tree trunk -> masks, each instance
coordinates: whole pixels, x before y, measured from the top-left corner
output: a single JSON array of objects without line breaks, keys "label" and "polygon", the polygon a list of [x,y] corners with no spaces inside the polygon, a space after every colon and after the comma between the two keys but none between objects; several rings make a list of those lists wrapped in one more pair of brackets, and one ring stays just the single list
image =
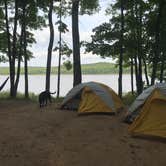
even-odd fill
[{"label": "tree trunk", "polygon": [[135,52],[134,57],[134,62],[135,72],[136,86],[137,94],[138,92],[138,67],[137,56]]},{"label": "tree trunk", "polygon": [[19,81],[20,75],[21,59],[22,54],[23,40],[23,27],[21,27],[20,43],[19,49],[18,60],[17,70],[17,74],[15,82],[15,97],[17,94],[18,85]]},{"label": "tree trunk", "polygon": [[57,90],[57,98],[59,98],[60,90],[60,81],[61,67],[61,26],[62,22],[61,24],[62,20],[62,16],[61,12],[62,6],[62,2],[60,2],[60,24],[59,39],[59,54],[58,69],[58,75]]},{"label": "tree trunk", "polygon": [[8,48],[9,65],[10,71],[10,96],[13,97],[14,95],[14,72],[15,68],[14,68],[13,64],[12,60],[13,61],[11,49],[11,47],[10,34],[9,30],[8,15],[8,11],[7,2],[8,1],[4,0],[5,6],[5,14],[6,28],[7,34]]},{"label": "tree trunk", "polygon": [[155,43],[154,54],[153,63],[152,72],[151,85],[154,85],[156,77],[157,70],[158,66],[158,58],[160,54],[160,49],[159,45],[160,41],[160,27],[161,23],[162,11],[164,8],[165,3],[164,1],[166,0],[161,0],[159,3],[158,16],[157,14],[156,23],[155,38]]},{"label": "tree trunk", "polygon": [[26,4],[24,0],[23,2],[23,26],[22,24],[23,28],[23,47],[24,61],[24,67],[25,81],[25,98],[28,98],[29,97],[28,84],[28,63],[27,52],[27,48],[26,33],[26,8],[25,10]]},{"label": "tree trunk", "polygon": [[[138,90],[138,94],[141,94],[143,90],[143,86],[142,75],[142,5],[140,4],[138,9],[137,3],[136,5],[136,16],[139,23],[137,26],[137,45],[138,61],[138,79],[137,77],[138,84],[137,82],[138,88],[137,86]],[[139,15],[138,13],[139,10]]]},{"label": "tree trunk", "polygon": [[[17,39],[16,35],[17,31],[17,27],[18,15],[18,0],[15,0],[15,13],[14,22],[13,37],[13,41],[12,54],[13,60],[12,61],[12,65],[14,69],[13,68],[14,82],[15,80],[15,62],[17,51],[16,45]],[[14,83],[14,88],[13,97],[16,97],[16,92],[15,85]]]},{"label": "tree trunk", "polygon": [[49,21],[50,35],[50,39],[48,49],[47,62],[46,77],[46,90],[49,91],[50,91],[50,77],[51,67],[52,51],[54,39],[54,29],[52,21],[52,16],[53,4],[53,0],[50,0],[49,9],[48,17]]},{"label": "tree trunk", "polygon": [[[133,61],[135,72],[136,87],[137,94],[138,92],[139,87],[138,80],[138,62],[137,58],[138,60],[137,53],[137,48],[136,44],[138,39],[137,40],[136,33],[136,29],[137,31],[136,26],[137,26],[134,21],[133,28],[133,32],[132,37],[133,41],[135,41],[134,47],[133,50],[133,54],[132,58],[133,56]],[[135,22],[136,19],[135,14],[137,17],[137,11],[136,4],[137,4],[135,0],[131,1],[132,5],[131,10],[131,14]]]},{"label": "tree trunk", "polygon": [[123,14],[124,8],[124,2],[125,1],[121,0],[121,27],[120,42],[120,49],[119,64],[119,71],[118,86],[118,93],[120,98],[122,98],[122,81],[123,67],[123,42],[124,38],[123,40],[124,26],[124,12]]},{"label": "tree trunk", "polygon": [[[17,39],[16,35],[17,31],[17,27],[18,15],[18,0],[15,0],[15,14],[14,21],[13,36],[13,40],[12,55],[13,59],[12,64],[13,62],[13,66],[15,69],[15,60],[17,52],[16,45]],[[13,71],[14,73],[14,77],[15,75],[15,70]]]},{"label": "tree trunk", "polygon": [[78,16],[79,4],[79,0],[76,0],[72,2],[72,31],[73,47],[73,62],[74,60],[73,65],[73,86],[75,86],[80,83],[82,82],[81,66],[80,59],[80,48],[79,33]]},{"label": "tree trunk", "polygon": [[26,41],[26,33],[25,31],[24,38],[24,64],[25,78],[25,97],[28,98],[29,96],[29,92],[28,87],[29,89],[28,84],[28,63],[27,52],[27,48],[26,50],[27,45],[25,39]]},{"label": "tree trunk", "polygon": [[166,60],[165,56],[166,56],[165,52],[163,52],[162,57],[161,67],[160,72],[160,83],[162,83],[164,78],[163,79],[164,75],[165,63],[165,58]]},{"label": "tree trunk", "polygon": [[143,58],[144,67],[144,71],[146,80],[147,87],[148,86],[150,85],[149,81],[148,74],[147,66],[145,58]]},{"label": "tree trunk", "polygon": [[133,63],[133,56],[131,56],[131,91],[133,95],[134,93],[134,84],[133,80],[134,80],[133,76],[134,72]]}]

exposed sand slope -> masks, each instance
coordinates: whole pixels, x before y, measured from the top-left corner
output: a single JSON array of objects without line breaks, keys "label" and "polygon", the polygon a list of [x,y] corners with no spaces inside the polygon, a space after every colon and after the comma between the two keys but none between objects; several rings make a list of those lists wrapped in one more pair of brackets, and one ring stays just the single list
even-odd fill
[{"label": "exposed sand slope", "polygon": [[127,131],[127,125],[121,122],[122,115],[117,116],[101,115],[77,116],[76,112],[63,111],[57,110],[54,103],[41,111],[35,103],[24,101],[0,101],[0,166],[124,166],[166,166],[166,144],[163,142],[155,141],[151,141],[147,139],[138,139],[130,137]]}]

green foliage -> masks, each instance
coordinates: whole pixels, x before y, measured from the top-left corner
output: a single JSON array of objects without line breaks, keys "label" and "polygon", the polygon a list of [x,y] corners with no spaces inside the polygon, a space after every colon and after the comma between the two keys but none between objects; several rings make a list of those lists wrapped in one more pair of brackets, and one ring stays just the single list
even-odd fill
[{"label": "green foliage", "polygon": [[130,92],[127,93],[123,95],[123,100],[124,104],[129,106],[130,105],[133,103],[137,96],[137,94],[135,91],[133,95],[131,92]]},{"label": "green foliage", "polygon": [[68,69],[68,71],[72,69],[72,66],[71,61],[68,60],[63,63],[63,64],[66,69],[67,71]]},{"label": "green foliage", "polygon": [[[63,56],[70,57],[70,56],[72,53],[72,51],[69,47],[66,42],[62,41],[61,46],[61,55]],[[60,49],[58,48],[60,47],[56,46],[53,51],[56,51]],[[59,42],[58,43],[59,45]]]},{"label": "green foliage", "polygon": [[2,91],[0,94],[0,99],[3,100],[10,99],[10,94],[7,90],[6,92]]},{"label": "green foliage", "polygon": [[80,11],[81,14],[89,14],[90,15],[97,11],[99,11],[99,0],[81,0],[80,3],[81,8]]},{"label": "green foliage", "polygon": [[[130,0],[128,1],[123,1],[124,5],[124,40],[123,55],[123,59],[124,67],[129,67],[131,64],[131,59],[133,59],[133,66],[136,66],[134,59],[136,57],[138,62],[136,63],[142,65],[142,70],[146,63],[149,76],[153,67],[154,59],[156,52],[156,27],[158,26],[157,17],[159,13],[159,4],[162,2],[163,5],[161,13],[162,17],[160,18],[159,43],[159,55],[157,59],[158,60],[157,77],[159,78],[161,74],[160,73],[164,68],[163,77],[166,69],[166,65],[162,65],[162,62],[166,61],[166,45],[165,47],[166,39],[166,21],[165,17],[166,11],[166,1],[164,0],[157,1],[153,0],[148,0],[146,1],[142,0],[137,2]],[[110,19],[109,21],[98,26],[93,29],[93,34],[91,37],[91,42],[84,42],[83,44],[86,48],[86,52],[91,52],[98,55],[102,57],[112,57],[113,59],[117,59],[117,65],[119,65],[120,43],[120,36],[121,14],[120,16],[121,0],[117,0],[110,3],[106,11],[107,15],[110,15]],[[139,72],[141,72],[140,69],[139,67]]]},{"label": "green foliage", "polygon": [[[19,92],[16,97],[15,99],[14,97],[14,99],[10,97],[10,93],[8,91],[4,91],[0,93],[0,100],[26,100],[27,101],[28,100],[38,103],[38,94],[31,93],[29,94],[29,98],[27,99],[24,94]],[[54,98],[53,96],[53,101],[56,102],[62,102],[64,98],[65,97]]]},{"label": "green foliage", "polygon": [[[14,98],[10,97],[10,92],[6,91],[2,91],[0,94],[0,100],[10,100]],[[38,95],[33,94],[35,93],[30,93],[29,96],[29,100],[33,101],[38,102]],[[25,95],[22,93],[17,93],[16,99],[15,97],[14,100],[25,100]]]},{"label": "green foliage", "polygon": [[58,27],[59,32],[65,33],[69,31],[67,25],[63,22],[59,20],[54,24],[59,26]]}]

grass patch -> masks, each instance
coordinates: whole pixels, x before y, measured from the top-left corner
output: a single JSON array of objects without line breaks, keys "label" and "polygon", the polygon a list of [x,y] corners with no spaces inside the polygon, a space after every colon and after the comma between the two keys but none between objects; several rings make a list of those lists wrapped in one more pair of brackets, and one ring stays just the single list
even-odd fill
[{"label": "grass patch", "polygon": [[[1,92],[0,95],[0,100],[29,100],[34,102],[38,102],[38,95],[37,95],[33,93],[29,93],[29,98],[27,99],[23,93],[18,92],[16,98],[14,98],[10,97],[10,92],[8,91],[3,91],[5,92]],[[65,97],[58,97],[60,98],[52,97],[52,100],[55,102],[62,102],[64,98]]]},{"label": "grass patch", "polygon": [[[18,92],[16,98],[14,98],[10,97],[10,92],[8,91],[4,91],[0,93],[0,100],[29,100],[34,102],[38,102],[38,95],[37,95],[33,93],[29,93],[29,98],[27,98],[29,99],[25,98],[24,94],[19,92],[19,94]],[[123,96],[123,101],[125,105],[131,105],[136,98],[137,96],[136,92],[135,91],[133,95],[131,92],[127,92],[129,93],[125,93]],[[58,97],[60,98],[52,97],[53,102],[56,102],[61,103],[63,101],[64,97]]]},{"label": "grass patch", "polygon": [[127,105],[131,105],[133,103],[137,96],[136,92],[135,91],[133,95],[132,92],[127,92],[129,93],[124,94],[123,99],[124,104]]},{"label": "grass patch", "polygon": [[36,102],[38,100],[38,96],[33,93],[29,93],[29,98],[28,99],[24,97],[26,96],[22,93],[18,92],[16,98],[14,98],[10,96],[10,92],[8,91],[4,91],[0,93],[0,100],[14,100],[12,99],[17,100],[30,100]]},{"label": "grass patch", "polygon": [[[112,63],[101,62],[99,63],[89,64],[85,64],[81,65],[82,69],[82,74],[118,74],[118,67],[116,67],[116,65]],[[46,68],[44,67],[29,67],[28,69],[28,73],[31,75],[45,75],[46,73]],[[0,74],[3,75],[9,75],[9,68],[7,67],[0,67]],[[71,69],[69,72],[62,64],[61,69],[61,74],[73,74],[73,70]],[[52,67],[51,70],[51,74],[57,74],[58,72],[58,68],[56,67]],[[126,74],[130,73],[130,69],[128,68],[124,68],[123,71],[124,74]],[[21,74],[24,74],[24,68],[21,68]]]},{"label": "grass patch", "polygon": [[[34,102],[38,102],[38,95],[37,95],[33,93],[29,93],[29,97],[28,99],[26,98],[25,97],[23,93],[17,93],[17,94],[16,98],[14,98],[10,97],[10,92],[8,91],[4,91],[0,93],[0,100],[14,100],[12,99],[17,100],[29,100]],[[123,101],[125,105],[131,105],[134,100],[136,99],[137,95],[134,91],[134,94],[133,94],[130,92],[129,92],[123,95]],[[58,97],[60,98],[52,97],[53,102],[56,102],[61,103],[63,101],[64,97]]]}]

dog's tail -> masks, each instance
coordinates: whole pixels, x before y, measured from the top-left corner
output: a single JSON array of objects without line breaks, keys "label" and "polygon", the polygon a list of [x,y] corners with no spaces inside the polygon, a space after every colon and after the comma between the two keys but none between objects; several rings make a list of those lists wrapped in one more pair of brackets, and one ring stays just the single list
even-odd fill
[{"label": "dog's tail", "polygon": [[50,92],[50,94],[56,94],[56,90],[55,92]]}]

